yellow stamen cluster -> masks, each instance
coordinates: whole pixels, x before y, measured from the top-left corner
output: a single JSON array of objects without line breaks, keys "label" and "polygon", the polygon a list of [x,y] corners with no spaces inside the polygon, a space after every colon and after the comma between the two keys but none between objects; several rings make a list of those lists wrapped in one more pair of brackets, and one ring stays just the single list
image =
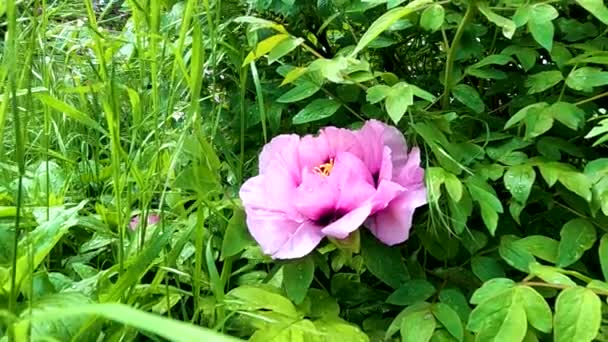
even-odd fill
[{"label": "yellow stamen cluster", "polygon": [[320,175],[325,176],[329,176],[334,166],[334,160],[332,159],[331,158],[329,162],[318,166],[313,169],[314,172]]}]

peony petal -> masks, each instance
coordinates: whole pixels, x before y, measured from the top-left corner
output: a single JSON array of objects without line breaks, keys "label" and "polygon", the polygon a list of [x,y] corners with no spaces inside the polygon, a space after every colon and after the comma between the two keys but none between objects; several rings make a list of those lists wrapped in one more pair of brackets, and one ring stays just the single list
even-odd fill
[{"label": "peony petal", "polygon": [[348,212],[353,209],[360,206],[364,201],[368,200],[374,195],[375,191],[374,182],[371,174],[368,169],[362,161],[354,155],[348,152],[343,152],[337,155],[333,169],[329,177],[329,181],[333,184],[338,194],[338,199],[335,207],[337,211],[344,212]]},{"label": "peony petal", "polygon": [[372,199],[372,214],[376,213],[387,208],[392,201],[404,193],[406,189],[400,185],[394,182],[387,180],[382,180],[378,186],[377,190]]},{"label": "peony petal", "polygon": [[328,143],[325,136],[320,136],[316,137],[309,135],[302,138],[298,147],[299,158],[300,160],[300,165],[302,169],[309,169],[311,170],[315,167],[328,162],[330,158],[330,151]]},{"label": "peony petal", "polygon": [[369,200],[359,207],[352,210],[342,217],[321,230],[323,234],[340,239],[346,238],[352,232],[359,228],[365,221],[371,213],[372,205]]},{"label": "peony petal", "polygon": [[398,173],[401,168],[404,167],[408,160],[408,149],[407,144],[405,138],[401,132],[395,127],[391,126],[378,122],[378,124],[383,126],[383,137],[384,145],[391,149],[391,161],[392,159],[394,173]]},{"label": "peony petal", "polygon": [[295,221],[280,213],[276,213],[262,210],[254,210],[246,209],[246,220],[248,229],[252,236],[262,248],[263,252],[266,254],[272,255],[278,251],[290,238],[298,229],[302,223]]},{"label": "peony petal", "polygon": [[385,146],[383,152],[381,164],[380,168],[378,172],[378,176],[377,183],[378,183],[382,180],[392,180],[393,171],[392,156],[392,152],[389,147]]},{"label": "peony petal", "polygon": [[365,163],[372,174],[376,174],[380,171],[383,160],[384,150],[385,148],[383,139],[384,125],[376,120],[368,120],[360,130],[356,132],[358,138],[362,147],[362,153],[361,160]]},{"label": "peony petal", "polygon": [[260,209],[272,210],[271,206],[268,202],[268,196],[266,196],[265,184],[264,183],[265,176],[260,175],[248,179],[241,187],[239,192],[239,196],[243,205],[245,208]]},{"label": "peony petal", "polygon": [[362,154],[362,147],[358,138],[353,131],[334,127],[327,127],[320,131],[319,138],[326,139],[328,146],[329,154],[330,158],[336,158],[340,153],[347,152],[361,158]]},{"label": "peony petal", "polygon": [[384,243],[390,246],[404,242],[408,239],[413,219],[415,209],[426,204],[426,191],[423,187],[413,191],[406,192],[391,202],[386,209],[379,212],[375,215],[371,217],[366,221],[366,225],[377,238]]},{"label": "peony petal", "polygon": [[299,222],[303,220],[293,204],[293,200],[295,200],[296,183],[289,173],[279,165],[283,162],[279,160],[274,160],[269,168],[266,174],[250,178],[242,185],[239,194],[243,205],[246,209],[261,210],[283,214]]},{"label": "peony petal", "polygon": [[290,259],[303,257],[313,251],[316,246],[320,243],[324,236],[318,226],[309,221],[308,221],[301,224],[297,229],[281,247],[272,254],[272,257],[278,259]]},{"label": "peony petal", "polygon": [[410,188],[417,188],[423,186],[424,180],[424,169],[420,165],[420,150],[416,147],[411,149],[407,162],[398,170],[394,170],[393,176],[394,180],[405,187]]},{"label": "peony petal", "polygon": [[334,186],[329,183],[328,177],[315,174],[307,170],[303,174],[303,180],[301,185],[296,189],[294,199],[294,205],[298,212],[313,221],[319,220],[324,214],[334,209],[339,195]]},{"label": "peony petal", "polygon": [[288,135],[285,134],[277,136],[264,146],[259,157],[259,173],[264,174],[272,161],[279,157],[285,158],[291,164],[298,165],[297,155],[296,151],[300,140],[299,136],[294,134]]}]

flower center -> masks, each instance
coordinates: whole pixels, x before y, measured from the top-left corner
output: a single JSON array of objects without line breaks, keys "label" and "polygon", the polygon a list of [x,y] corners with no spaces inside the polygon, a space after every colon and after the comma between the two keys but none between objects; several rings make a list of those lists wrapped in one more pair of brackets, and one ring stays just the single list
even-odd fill
[{"label": "flower center", "polygon": [[330,159],[328,163],[325,163],[318,166],[314,167],[313,171],[317,174],[323,176],[329,176],[334,166],[334,161],[333,159],[334,158]]}]

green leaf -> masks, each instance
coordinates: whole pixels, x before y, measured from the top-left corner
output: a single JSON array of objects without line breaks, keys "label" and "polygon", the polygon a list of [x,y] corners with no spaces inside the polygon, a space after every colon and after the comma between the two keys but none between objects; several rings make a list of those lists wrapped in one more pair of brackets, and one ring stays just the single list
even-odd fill
[{"label": "green leaf", "polygon": [[550,71],[545,71],[537,73],[528,77],[526,81],[525,86],[529,88],[528,90],[528,94],[532,94],[542,92],[553,87],[563,80],[563,77],[560,71],[556,70]]},{"label": "green leaf", "polygon": [[581,129],[584,125],[585,121],[585,112],[574,104],[565,102],[557,102],[544,109],[549,115],[564,125],[568,127],[573,130],[577,130]]},{"label": "green leaf", "polygon": [[455,289],[445,289],[440,291],[439,296],[440,302],[445,304],[449,306],[456,311],[462,321],[465,322],[467,321],[471,310],[467,302],[466,298],[459,290]]},{"label": "green leaf", "polygon": [[504,270],[497,260],[493,258],[484,256],[476,256],[471,259],[471,265],[472,271],[480,280],[485,281],[495,278],[501,278],[505,276]]},{"label": "green leaf", "polygon": [[282,41],[272,48],[268,55],[268,63],[271,64],[292,51],[305,41],[301,38],[297,38],[290,36],[288,38]]},{"label": "green leaf", "polygon": [[431,310],[436,319],[442,324],[451,335],[459,341],[463,341],[464,335],[464,330],[463,325],[461,321],[457,312],[448,305],[441,303],[435,303],[431,308]]},{"label": "green leaf", "polygon": [[366,234],[361,240],[362,255],[367,268],[372,274],[385,283],[395,289],[399,288],[402,284],[409,280],[409,274],[403,262],[399,248],[395,247],[389,247],[381,243],[370,234]]},{"label": "green leaf", "polygon": [[496,278],[485,282],[483,285],[474,292],[470,300],[471,304],[480,304],[484,302],[488,301],[497,296],[501,296],[505,293],[511,291],[514,286],[517,286],[513,280],[506,278]]},{"label": "green leaf", "polygon": [[498,26],[502,28],[502,33],[506,38],[511,39],[516,31],[516,26],[513,21],[499,15],[492,11],[485,0],[477,3],[479,11],[491,22]]},{"label": "green leaf", "polygon": [[445,15],[445,11],[443,7],[439,4],[435,4],[428,7],[422,12],[420,19],[420,26],[426,30],[434,32],[440,29],[442,24],[443,24]]},{"label": "green leaf", "polygon": [[453,174],[451,172],[445,171],[444,174],[445,178],[444,181],[444,185],[449,195],[454,201],[458,202],[462,198],[463,192],[463,186],[461,181]]},{"label": "green leaf", "polygon": [[366,98],[369,103],[374,104],[379,102],[383,100],[389,95],[391,91],[391,87],[390,87],[386,85],[377,85],[367,89],[367,93]]},{"label": "green leaf", "polygon": [[593,67],[582,67],[575,70],[569,74],[566,80],[567,86],[575,90],[590,92],[596,87],[602,86],[608,84],[608,71],[602,71],[602,69]]},{"label": "green leaf", "polygon": [[534,66],[539,55],[536,50],[528,47],[524,47],[517,45],[511,45],[504,49],[500,54],[509,55],[515,55],[526,72],[530,70]]},{"label": "green leaf", "polygon": [[536,174],[532,166],[528,164],[522,164],[509,167],[504,175],[504,181],[506,189],[510,191],[511,195],[518,201],[522,203],[526,203],[531,191],[533,184],[535,180]]},{"label": "green leaf", "polygon": [[558,241],[548,237],[540,235],[531,235],[524,238],[518,240],[513,243],[522,248],[530,253],[536,257],[551,263],[556,263],[557,259],[559,242]]},{"label": "green leaf", "polygon": [[391,92],[387,96],[385,101],[386,109],[390,117],[395,124],[398,124],[401,119],[405,113],[408,107],[413,104],[413,91],[411,87],[406,83],[400,82],[392,87]]},{"label": "green leaf", "polygon": [[596,232],[594,226],[588,221],[584,219],[579,218],[568,221],[563,227],[560,232],[561,239],[559,245],[558,258],[557,267],[566,267],[577,261],[584,253],[586,251],[592,247],[596,240]]},{"label": "green leaf", "polygon": [[[76,206],[68,209],[63,207],[59,207],[49,208],[49,216],[50,220],[42,222],[38,227],[28,233],[26,238],[20,240],[17,249],[17,256],[15,274],[16,284],[24,284],[26,279],[31,275],[30,268],[34,270],[44,261],[56,245],[68,232],[73,227],[79,224],[80,218],[78,214],[84,207],[87,201],[83,201]],[[7,282],[1,285],[4,292],[9,293],[11,289],[11,283]],[[29,254],[31,250],[33,255]]]},{"label": "green leaf", "polygon": [[341,104],[335,100],[327,99],[316,99],[310,103],[296,114],[293,118],[292,121],[295,125],[307,123],[323,119],[330,117],[340,108]]},{"label": "green leaf", "polygon": [[485,108],[485,105],[478,92],[472,87],[468,85],[464,84],[459,84],[452,89],[452,95],[459,101],[477,113],[483,112]]},{"label": "green leaf", "polygon": [[552,329],[552,313],[551,309],[543,297],[536,291],[530,287],[526,286],[518,286],[516,289],[517,295],[521,298],[521,302],[523,303],[527,318],[529,322],[535,329],[548,334]]},{"label": "green leaf", "polygon": [[253,245],[253,241],[247,229],[245,221],[245,212],[241,209],[235,209],[233,215],[228,223],[224,237],[222,247],[222,259],[236,255],[242,251],[248,246]]},{"label": "green leaf", "polygon": [[606,25],[608,25],[608,9],[605,4],[604,0],[576,0],[577,3],[588,11]]},{"label": "green leaf", "polygon": [[498,54],[493,54],[495,55],[490,55],[484,58],[480,61],[471,66],[471,68],[479,69],[480,68],[490,65],[506,65],[506,64],[515,62],[510,56],[506,55]]},{"label": "green leaf", "polygon": [[290,37],[288,34],[281,33],[270,37],[265,39],[257,44],[256,48],[247,55],[243,62],[242,66],[246,66],[253,61],[267,54],[280,43]]},{"label": "green leaf", "polygon": [[490,299],[483,302],[472,311],[467,326],[468,330],[478,333],[477,337],[477,341],[522,341],[527,331],[527,324],[526,313],[523,304],[520,299],[513,290],[502,291],[500,296],[495,296]]},{"label": "green leaf", "polygon": [[588,202],[590,202],[592,198],[592,194],[591,189],[592,185],[590,179],[584,174],[577,172],[561,172],[558,177],[559,181],[563,185],[569,190],[575,193],[584,199]]},{"label": "green leaf", "polygon": [[92,119],[89,115],[85,113],[80,111],[67,103],[53,97],[47,93],[35,93],[34,96],[43,103],[48,106],[64,114],[74,120],[107,136],[108,134],[96,120]]},{"label": "green leaf", "polygon": [[385,335],[385,340],[390,339],[396,332],[400,330],[402,324],[406,319],[408,317],[414,313],[419,312],[423,312],[431,314],[430,309],[430,304],[426,302],[417,302],[417,303],[407,307],[400,312],[391,323],[386,330]]},{"label": "green leaf", "polygon": [[[313,322],[315,327],[319,330],[319,335],[323,336],[323,340],[330,342],[334,341],[336,342],[340,341],[369,342],[369,338],[360,328],[353,324],[351,324],[337,317],[332,318],[324,318]],[[309,332],[305,331],[303,337],[305,337],[299,341],[305,341],[314,340]],[[269,339],[264,339],[260,341],[262,342],[272,341],[277,342],[277,340],[273,338]],[[291,337],[288,341],[294,341]]]},{"label": "green leaf", "polygon": [[600,263],[603,275],[605,280],[608,280],[608,234],[604,234],[600,240],[599,249],[599,255]]},{"label": "green leaf", "polygon": [[561,292],[557,298],[554,321],[554,342],[570,342],[574,341],[581,342],[589,342],[595,339],[598,333],[600,327],[602,315],[601,308],[602,303],[599,297],[592,291],[588,289],[580,287],[572,287]]},{"label": "green leaf", "polygon": [[539,264],[540,263],[532,262],[529,266],[530,273],[538,277],[544,281],[550,284],[564,285],[569,286],[576,286],[576,284],[567,276],[561,273],[559,268],[552,267]]},{"label": "green leaf", "polygon": [[536,261],[533,255],[524,248],[516,243],[517,240],[512,236],[507,235],[502,237],[499,247],[499,253],[502,258],[510,265],[515,268],[523,272],[529,272],[529,264]]},{"label": "green leaf", "polygon": [[474,201],[478,202],[480,207],[483,221],[491,234],[493,235],[497,227],[498,219],[498,213],[503,213],[503,207],[500,201],[497,197],[495,190],[479,177],[471,177],[467,179],[467,187],[471,196]]},{"label": "green leaf", "polygon": [[429,342],[436,327],[436,321],[432,313],[427,310],[411,312],[402,319],[400,332],[401,330],[402,341],[407,342]]},{"label": "green leaf", "polygon": [[528,28],[536,42],[548,51],[550,52],[552,48],[553,43],[554,29],[554,24],[550,21],[544,21],[536,18],[532,16],[528,22]]},{"label": "green leaf", "polygon": [[417,279],[413,280],[410,280],[401,285],[400,287],[387,298],[386,302],[390,304],[408,306],[406,305],[411,305],[419,301],[424,301],[432,296],[436,291],[433,285],[424,279]]},{"label": "green leaf", "polygon": [[395,8],[385,13],[373,22],[368,29],[359,40],[357,45],[351,54],[352,57],[357,54],[383,32],[400,19],[405,16],[418,10],[433,1],[429,0],[414,0],[404,7]]},{"label": "green leaf", "polygon": [[206,341],[229,342],[239,341],[238,339],[218,333],[212,330],[195,325],[149,313],[136,309],[124,304],[106,303],[102,304],[84,304],[58,309],[49,309],[34,316],[30,319],[35,322],[42,321],[59,320],[64,321],[68,318],[76,316],[101,316],[107,319],[157,335],[171,341],[179,342],[194,341]]},{"label": "green leaf", "polygon": [[255,311],[256,310],[267,310],[284,315],[288,317],[297,318],[298,316],[296,309],[290,300],[278,294],[263,288],[249,285],[246,285],[235,288],[226,294],[227,305],[235,310]]},{"label": "green leaf", "polygon": [[315,267],[312,257],[308,256],[303,258],[286,263],[283,267],[283,283],[287,296],[296,304],[300,304],[304,299],[313,280]]},{"label": "green leaf", "polygon": [[534,114],[549,106],[549,104],[545,102],[538,102],[540,103],[535,103],[527,106],[521,109],[514,115],[509,119],[505,125],[504,129],[508,129],[512,127],[516,124],[525,120],[529,116]]},{"label": "green leaf", "polygon": [[307,98],[313,95],[318,92],[321,88],[321,86],[313,82],[307,81],[297,85],[279,97],[276,101],[280,103],[290,103],[302,100]]}]

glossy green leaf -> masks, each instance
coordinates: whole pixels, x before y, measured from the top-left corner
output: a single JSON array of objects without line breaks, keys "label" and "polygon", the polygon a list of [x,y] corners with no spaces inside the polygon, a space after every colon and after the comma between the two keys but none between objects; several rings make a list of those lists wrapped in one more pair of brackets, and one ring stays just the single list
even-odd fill
[{"label": "glossy green leaf", "polygon": [[522,341],[527,331],[527,324],[526,314],[523,303],[514,290],[507,290],[499,295],[483,302],[472,311],[467,325],[467,329],[477,333],[477,341]]},{"label": "glossy green leaf", "polygon": [[277,34],[266,39],[257,44],[256,48],[248,54],[244,60],[242,65],[246,66],[253,61],[265,55],[275,48],[278,44],[290,37],[288,34],[280,33],[282,34]]},{"label": "glossy green leaf", "polygon": [[402,341],[407,342],[429,342],[436,327],[436,320],[432,313],[428,310],[422,310],[413,312],[404,317],[401,324],[401,333]]},{"label": "glossy green leaf", "polygon": [[594,340],[599,330],[602,316],[601,309],[602,304],[600,298],[591,290],[580,287],[574,287],[563,290],[557,298],[555,311],[554,324],[554,342],[569,342],[573,341],[588,342]]},{"label": "glossy green leaf", "polygon": [[535,180],[536,174],[531,165],[525,164],[512,166],[507,169],[504,175],[504,181],[506,189],[510,191],[511,195],[518,201],[522,203],[526,202],[529,196]]},{"label": "glossy green leaf", "polygon": [[532,94],[542,92],[553,87],[562,81],[563,77],[560,71],[556,70],[550,71],[545,71],[537,73],[528,77],[525,84],[528,88],[528,94]]},{"label": "glossy green leaf", "polygon": [[357,54],[382,33],[385,31],[398,20],[405,16],[418,10],[432,1],[430,0],[414,0],[404,7],[395,8],[385,13],[373,22],[369,27],[365,33],[359,40],[357,45],[351,54],[353,56]]},{"label": "glossy green leaf", "polygon": [[518,286],[516,289],[516,294],[521,298],[528,322],[537,330],[546,333],[552,332],[552,313],[551,309],[543,297],[536,291],[532,288],[527,286]]},{"label": "glossy green leaf", "polygon": [[577,261],[584,253],[592,247],[596,240],[596,232],[594,227],[588,220],[578,218],[569,221],[563,226],[560,232],[561,239],[559,246],[557,267],[566,267]]},{"label": "glossy green leaf", "polygon": [[297,125],[316,121],[330,117],[341,107],[340,103],[334,100],[328,99],[318,99],[311,102],[294,116],[292,120],[293,124]]},{"label": "glossy green leaf", "polygon": [[593,91],[593,88],[596,87],[603,86],[608,84],[608,71],[603,71],[602,69],[593,67],[582,67],[575,70],[569,74],[566,80],[567,86],[575,90],[589,92]]},{"label": "glossy green leaf", "polygon": [[368,270],[375,276],[396,290],[398,288],[409,279],[409,274],[404,264],[400,253],[399,248],[386,246],[370,235],[361,238],[361,247],[363,259]]},{"label": "glossy green leaf", "polygon": [[559,272],[561,270],[554,267],[542,265],[538,263],[534,262],[529,265],[529,269],[530,273],[536,276],[546,282],[546,283],[560,285],[573,286],[577,285],[569,277]]},{"label": "glossy green leaf", "polygon": [[584,125],[585,121],[585,112],[580,108],[574,104],[565,102],[556,102],[543,110],[549,115],[564,125],[573,130],[577,130],[581,129]]},{"label": "glossy green leaf", "polygon": [[295,49],[305,41],[301,38],[297,38],[290,36],[289,38],[282,41],[272,48],[272,49],[268,54],[268,62],[270,65],[282,57],[286,55]]},{"label": "glossy green leaf", "polygon": [[523,272],[529,272],[529,264],[536,261],[534,257],[528,250],[521,246],[517,244],[517,240],[512,236],[507,235],[502,237],[499,247],[499,253],[502,258],[510,265],[515,268]]},{"label": "glossy green leaf", "polygon": [[414,96],[412,88],[408,85],[402,82],[392,87],[391,92],[386,96],[385,103],[386,109],[390,117],[395,124],[399,123],[399,122],[407,110],[408,107],[413,104],[413,96]]},{"label": "glossy green leaf", "polygon": [[506,38],[511,39],[516,31],[516,26],[514,22],[504,17],[497,14],[491,10],[487,2],[483,1],[477,3],[478,9],[489,21],[502,28],[502,33]]},{"label": "glossy green leaf", "polygon": [[291,261],[287,263],[283,266],[283,283],[287,296],[296,304],[300,304],[304,299],[313,280],[315,267],[312,257],[308,256],[303,258]]},{"label": "glossy green leaf", "polygon": [[457,100],[465,105],[477,113],[483,112],[485,108],[485,105],[478,92],[472,87],[468,85],[464,84],[459,84],[452,89],[452,94]]},{"label": "glossy green leaf", "polygon": [[420,279],[408,280],[387,298],[387,303],[397,305],[405,305],[403,306],[411,305],[419,301],[423,301],[431,297],[436,291],[434,286],[426,280]]},{"label": "glossy green leaf", "polygon": [[608,25],[608,9],[605,2],[601,0],[576,0],[577,3],[588,11],[606,25]]},{"label": "glossy green leaf", "polygon": [[282,103],[290,103],[299,101],[307,98],[313,95],[318,92],[321,88],[321,86],[309,81],[305,82],[297,85],[282,95],[277,99],[277,102]]},{"label": "glossy green leaf", "polygon": [[504,270],[497,260],[498,259],[482,256],[476,256],[471,259],[471,267],[474,274],[482,281],[486,281],[495,278],[501,278],[505,276]]},{"label": "glossy green leaf", "polygon": [[422,12],[420,19],[420,26],[426,30],[434,32],[440,29],[442,24],[443,24],[445,15],[445,11],[443,7],[439,4],[435,4],[428,7]]},{"label": "glossy green leaf", "polygon": [[430,308],[434,316],[457,341],[462,341],[464,337],[464,330],[463,325],[459,317],[457,312],[448,305],[441,303],[436,303]]}]

